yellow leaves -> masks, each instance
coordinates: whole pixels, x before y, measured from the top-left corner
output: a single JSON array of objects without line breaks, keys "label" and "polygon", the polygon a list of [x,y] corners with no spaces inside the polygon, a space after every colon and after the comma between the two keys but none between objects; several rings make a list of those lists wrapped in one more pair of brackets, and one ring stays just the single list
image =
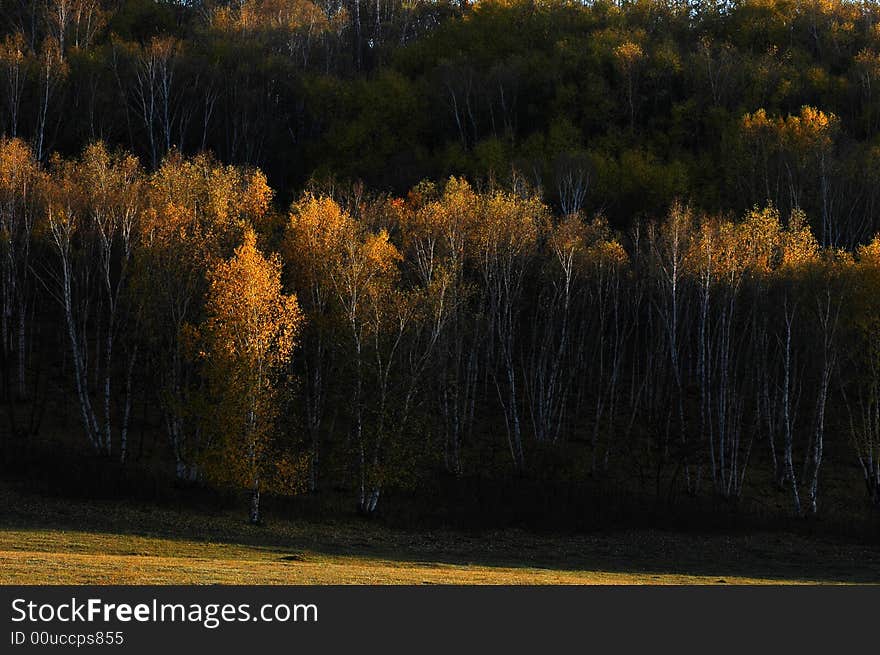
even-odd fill
[{"label": "yellow leaves", "polygon": [[154,36],[144,48],[144,56],[154,61],[161,62],[165,62],[177,55],[181,45],[179,41],[173,37],[169,36]]},{"label": "yellow leaves", "polygon": [[330,197],[317,197],[309,192],[291,207],[288,229],[285,244],[287,259],[295,264],[301,276],[313,280],[317,276],[325,276],[328,271],[341,256],[343,244],[353,239],[357,228],[351,216],[346,212]]},{"label": "yellow leaves", "polygon": [[859,247],[857,251],[857,258],[860,265],[869,266],[880,268],[880,233],[874,237],[870,243]]},{"label": "yellow leaves", "polygon": [[794,210],[789,219],[789,225],[784,234],[783,245],[782,266],[792,268],[802,267],[816,262],[819,252],[819,246],[810,228],[805,215],[801,210]]},{"label": "yellow leaves", "polygon": [[872,48],[864,48],[855,56],[854,61],[856,65],[856,69],[863,77],[866,83],[880,78],[880,56]]},{"label": "yellow leaves", "polygon": [[273,194],[262,172],[258,170],[248,171],[232,166],[220,165],[205,153],[186,160],[178,152],[172,152],[149,178],[148,199],[151,212],[144,229],[156,243],[173,246],[175,240],[182,245],[196,261],[205,263],[227,252],[238,239],[247,225],[257,225],[269,213]]},{"label": "yellow leaves", "polygon": [[744,114],[741,120],[741,127],[744,133],[754,138],[769,132],[773,126],[771,122],[768,118],[766,112],[763,108],[760,108],[752,113],[748,113]]},{"label": "yellow leaves", "polygon": [[302,318],[295,295],[283,295],[281,285],[281,263],[276,254],[266,259],[256,246],[256,234],[249,229],[245,232],[244,241],[236,250],[232,259],[219,263],[212,273],[207,305],[208,320],[207,329],[212,356],[225,360],[235,368],[246,367],[267,376],[270,370],[284,363],[289,359]]},{"label": "yellow leaves", "polygon": [[798,115],[790,115],[785,118],[768,116],[765,110],[761,108],[752,113],[745,113],[740,122],[742,134],[751,140],[772,142],[773,146],[778,149],[787,148],[796,153],[804,153],[811,150],[829,148],[839,127],[839,119],[835,114],[824,112],[805,104]]},{"label": "yellow leaves", "polygon": [[258,250],[256,234],[249,227],[231,259],[219,262],[211,273],[206,309],[207,318],[202,331],[209,377],[216,402],[212,418],[216,440],[207,460],[208,471],[213,477],[251,486],[270,483],[279,473],[288,487],[292,484],[291,478],[297,471],[291,460],[282,459],[275,464],[269,457],[278,407],[276,396],[276,378],[282,367],[289,362],[303,319],[296,296],[283,294],[281,282],[281,263],[277,254],[266,257]]},{"label": "yellow leaves", "polygon": [[821,147],[825,148],[831,145],[834,134],[839,126],[839,121],[836,115],[832,113],[827,114],[810,106],[803,106],[799,116],[788,116],[785,122],[784,138],[793,146],[802,148]]},{"label": "yellow leaves", "polygon": [[582,252],[586,248],[588,236],[586,226],[581,218],[576,215],[571,215],[562,220],[552,232],[548,240],[548,245],[559,260],[565,260],[574,254]]},{"label": "yellow leaves", "polygon": [[396,276],[398,271],[397,264],[402,260],[402,256],[398,250],[390,241],[386,230],[382,229],[378,234],[368,234],[362,246],[364,259],[369,269],[373,271],[376,276],[385,279]]},{"label": "yellow leaves", "polygon": [[233,221],[239,212],[241,205],[235,202],[238,198],[236,192],[240,181],[232,168],[218,166],[208,169],[205,181],[206,195],[204,199],[207,215],[215,218],[218,224],[226,225]]},{"label": "yellow leaves", "polygon": [[40,53],[40,62],[42,69],[41,75],[47,78],[60,78],[65,76],[68,72],[69,68],[67,63],[64,59],[62,50],[58,41],[55,37],[48,36],[43,41]]},{"label": "yellow leaves", "polygon": [[7,34],[0,44],[0,64],[8,68],[12,69],[16,68],[22,64],[28,50],[25,38],[23,32],[16,32],[13,34]]},{"label": "yellow leaves", "polygon": [[782,242],[782,227],[778,210],[772,204],[763,208],[755,207],[746,215],[743,225],[744,255],[748,265],[759,274],[768,273],[775,268],[777,261],[777,255]]},{"label": "yellow leaves", "polygon": [[397,264],[403,257],[391,242],[387,230],[383,229],[376,233],[369,233],[331,198],[307,194],[292,206],[288,231],[285,243],[286,253],[300,275],[310,278],[321,275],[325,281],[329,278],[351,287],[359,287],[373,279],[397,276]]},{"label": "yellow leaves", "polygon": [[498,258],[505,259],[527,254],[535,248],[539,237],[549,224],[549,214],[547,209],[538,198],[530,197],[523,199],[513,194],[501,191],[496,191],[488,196],[482,205],[480,221],[475,227],[472,246],[480,260],[487,261]]},{"label": "yellow leaves", "polygon": [[772,204],[762,208],[756,206],[740,221],[711,217],[702,217],[693,236],[688,235],[686,226],[682,231],[682,241],[686,246],[685,265],[692,274],[713,281],[729,280],[746,273],[755,276],[767,277],[777,275],[803,274],[821,261],[824,255],[826,259],[833,258],[833,253],[821,250],[802,210],[792,211],[787,227],[783,225],[778,211]]},{"label": "yellow leaves", "polygon": [[725,237],[728,231],[724,229],[724,222],[706,216],[700,223],[695,236],[689,240],[688,247],[684,260],[687,267],[694,275],[703,279],[704,283],[723,275],[724,268],[730,268],[727,253],[728,249]]},{"label": "yellow leaves", "polygon": [[640,62],[644,59],[645,53],[640,45],[631,41],[625,41],[613,49],[615,61],[620,68],[625,71],[630,71]]},{"label": "yellow leaves", "polygon": [[64,160],[56,156],[52,158],[50,175],[46,176],[44,189],[50,226],[53,230],[61,228],[67,231],[94,230],[106,249],[117,234],[121,235],[126,248],[130,247],[135,229],[145,211],[143,190],[144,175],[136,157],[122,152],[110,152],[101,141],[88,146],[78,160]]},{"label": "yellow leaves", "polygon": [[600,242],[594,246],[594,250],[595,254],[593,258],[597,261],[619,269],[625,266],[629,263],[629,257],[621,242],[614,240]]},{"label": "yellow leaves", "polygon": [[238,6],[237,11],[229,7],[219,7],[215,9],[212,18],[212,26],[223,31],[235,30],[244,32],[273,31],[291,32],[304,28],[321,31],[333,28],[333,20],[338,20],[338,15],[334,15],[332,21],[319,6],[309,0],[246,0]]},{"label": "yellow leaves", "polygon": [[861,246],[857,249],[855,260],[849,262],[851,274],[849,279],[848,294],[849,305],[847,312],[853,327],[867,349],[871,358],[880,358],[880,233],[867,244]]},{"label": "yellow leaves", "polygon": [[42,229],[43,224],[39,219],[42,201],[41,193],[45,187],[45,177],[29,146],[19,139],[0,138],[0,252],[11,245],[13,250],[7,251],[14,260],[16,248],[26,248],[25,244]]},{"label": "yellow leaves", "polygon": [[390,241],[387,233],[384,229],[377,233],[354,234],[343,245],[343,256],[339,263],[339,269],[331,273],[336,292],[346,311],[350,320],[357,320],[366,313],[365,326],[379,331],[383,313],[388,309],[395,283],[399,275],[398,264],[402,259],[400,252]]},{"label": "yellow leaves", "polygon": [[20,139],[14,139],[0,138],[0,194],[8,194],[32,182],[38,178],[40,173],[38,164],[29,146]]},{"label": "yellow leaves", "polygon": [[570,264],[581,270],[592,269],[619,268],[625,266],[629,261],[629,256],[621,244],[614,237],[604,217],[597,217],[591,224],[586,224],[579,216],[573,215],[562,220],[551,233],[548,239],[548,246],[562,266],[566,268]]},{"label": "yellow leaves", "polygon": [[440,221],[447,241],[451,250],[457,250],[463,247],[465,242],[470,239],[480,218],[479,213],[481,201],[478,195],[467,181],[462,178],[450,177],[444,187],[439,210],[436,216],[436,220]]},{"label": "yellow leaves", "polygon": [[266,177],[261,170],[256,170],[243,177],[244,187],[242,192],[241,205],[244,214],[254,223],[259,222],[269,211],[274,193],[268,184]]},{"label": "yellow leaves", "polygon": [[771,119],[767,114],[765,109],[760,108],[753,112],[744,114],[741,120],[741,126],[744,132],[753,137],[757,137],[770,134],[785,123],[779,119]]},{"label": "yellow leaves", "polygon": [[83,187],[84,194],[93,211],[109,216],[123,212],[141,204],[142,198],[141,190],[143,183],[143,175],[137,158],[127,153],[110,153],[102,142],[97,142],[88,146],[84,152],[78,167],[77,176]]},{"label": "yellow leaves", "polygon": [[461,283],[467,245],[473,241],[475,228],[481,215],[482,198],[477,195],[467,181],[452,177],[448,179],[440,194],[433,183],[422,183],[412,190],[398,215],[403,251],[402,255],[416,275],[421,286],[443,298],[450,287]]}]

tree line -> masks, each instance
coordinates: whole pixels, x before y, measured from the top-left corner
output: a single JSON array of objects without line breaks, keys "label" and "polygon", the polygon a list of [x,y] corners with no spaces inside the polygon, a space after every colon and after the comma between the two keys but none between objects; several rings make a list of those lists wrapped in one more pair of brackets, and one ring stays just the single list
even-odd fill
[{"label": "tree line", "polygon": [[[182,481],[206,481],[250,490],[252,521],[260,521],[260,495],[346,488],[362,513],[374,514],[388,489],[411,488],[434,475],[556,476],[626,485],[647,497],[678,492],[735,501],[747,495],[782,495],[795,515],[820,513],[827,467],[864,489],[865,506],[880,505],[880,238],[850,249],[821,244],[802,209],[783,212],[770,202],[736,216],[708,214],[674,202],[662,216],[616,232],[602,215],[554,213],[524,176],[509,184],[474,185],[461,178],[419,183],[402,197],[369,191],[359,184],[314,185],[281,211],[260,169],[222,164],[208,155],[169,154],[150,172],[132,155],[94,142],[75,158],[51,157],[45,165],[24,140],[0,140],[0,254],[2,258],[2,384],[7,440],[31,441],[45,426],[48,397],[58,393],[75,409],[82,451],[127,463],[138,458],[129,438],[137,405],[163,435],[168,465]],[[836,454],[826,462],[826,443]]]},{"label": "tree line", "polygon": [[678,197],[704,212],[743,212],[770,199],[783,214],[804,208],[821,244],[853,248],[876,233],[880,47],[876,3],[841,0],[745,0],[715,2],[486,0],[478,3],[440,1],[280,0],[157,2],[150,0],[3,0],[0,9],[0,132],[29,141],[43,164],[55,150],[70,158],[96,139],[130,151],[153,170],[172,149],[190,156],[210,150],[223,162],[260,167],[287,203],[314,177],[364,181],[371,188],[401,195],[421,180],[453,176],[510,181],[514,170],[543,191],[546,201],[557,213],[602,212],[617,230],[664,211]]}]

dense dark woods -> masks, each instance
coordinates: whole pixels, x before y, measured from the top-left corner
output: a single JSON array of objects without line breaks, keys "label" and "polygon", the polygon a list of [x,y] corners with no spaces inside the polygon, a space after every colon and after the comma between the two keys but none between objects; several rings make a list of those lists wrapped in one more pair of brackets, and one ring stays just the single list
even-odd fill
[{"label": "dense dark woods", "polygon": [[261,497],[345,495],[365,515],[415,511],[413,516],[545,522],[565,529],[642,516],[817,518],[875,526],[880,505],[880,96],[880,7],[871,2],[752,0],[728,3],[445,2],[252,0],[236,3],[74,0],[1,0],[0,29],[0,283],[2,287],[2,445],[6,469],[39,476],[40,463],[65,458],[52,475],[169,479],[187,493],[210,487],[248,491],[251,521],[261,521]]}]

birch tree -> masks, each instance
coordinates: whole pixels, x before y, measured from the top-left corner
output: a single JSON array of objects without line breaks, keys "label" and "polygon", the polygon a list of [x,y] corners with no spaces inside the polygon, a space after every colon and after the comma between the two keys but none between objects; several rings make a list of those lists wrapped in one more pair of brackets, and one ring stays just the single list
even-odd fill
[{"label": "birch tree", "polygon": [[204,321],[204,300],[208,287],[208,275],[218,262],[231,254],[247,226],[263,223],[271,202],[271,194],[261,173],[222,165],[204,154],[186,160],[177,153],[164,159],[161,167],[150,176],[147,196],[149,205],[142,221],[136,283],[144,309],[140,322],[143,342],[149,349],[149,355],[159,382],[156,391],[165,429],[174,458],[177,478],[192,481],[199,477],[199,464],[205,442],[205,425],[207,409],[203,400],[205,381],[190,339],[194,327]]},{"label": "birch tree", "polygon": [[[400,254],[383,229],[375,234],[353,227],[345,232],[338,267],[331,273],[331,281],[345,320],[352,370],[351,408],[352,418],[351,430],[358,473],[358,509],[368,514],[375,511],[382,486],[381,454],[387,435],[385,431],[385,411],[387,407],[389,375],[410,317],[395,290]],[[368,413],[372,410],[376,419],[372,424],[368,423]],[[368,396],[368,391],[377,391],[378,398]],[[378,403],[378,407],[370,406],[371,399]]]},{"label": "birch tree", "polygon": [[519,471],[525,466],[521,417],[522,390],[518,371],[520,328],[523,286],[526,273],[536,252],[539,238],[546,229],[547,210],[537,198],[522,198],[496,190],[486,200],[482,210],[483,214],[475,231],[471,248],[478,262],[488,322],[491,374],[505,421],[505,431],[514,468]]},{"label": "birch tree", "polygon": [[24,35],[20,31],[6,36],[0,46],[0,72],[4,84],[3,93],[3,98],[8,116],[8,134],[14,138],[18,136],[21,117],[21,106],[27,79],[30,60],[29,53]]},{"label": "birch tree", "polygon": [[332,392],[335,348],[335,339],[339,329],[335,304],[338,289],[334,290],[333,277],[341,267],[345,241],[352,238],[353,220],[333,199],[307,194],[291,207],[285,242],[285,260],[302,306],[309,319],[302,332],[302,355],[300,363],[304,370],[303,401],[307,431],[311,443],[309,485],[313,492],[319,488],[322,441],[327,410],[328,393]]},{"label": "birch tree", "polygon": [[[102,143],[87,147],[79,161],[55,161],[48,197],[47,220],[51,239],[56,255],[56,266],[51,273],[51,287],[63,310],[72,358],[74,381],[86,435],[95,450],[106,456],[112,455],[115,430],[112,378],[115,370],[117,337],[124,325],[128,309],[128,273],[136,243],[137,225],[143,210],[143,176],[136,159],[129,155],[109,153]],[[131,380],[137,349],[131,346],[126,354],[126,387],[118,427],[120,458],[125,461],[131,398]],[[97,393],[96,403],[91,398],[92,387]]]},{"label": "birch tree", "polygon": [[[43,173],[30,148],[20,139],[0,139],[0,258],[0,287],[2,291],[2,316],[3,380],[4,396],[25,399],[27,392],[27,362],[29,334],[32,328],[30,310],[35,300],[35,281],[32,270],[34,250],[39,231],[41,192],[44,182]],[[15,381],[13,388],[11,372],[14,359]]]},{"label": "birch tree", "polygon": [[278,412],[278,376],[288,362],[296,342],[296,336],[303,319],[295,296],[284,294],[281,287],[281,262],[277,254],[267,258],[257,249],[255,232],[246,230],[242,245],[237,248],[232,259],[219,263],[212,272],[207,302],[207,319],[204,330],[212,387],[218,401],[216,429],[218,436],[213,448],[215,462],[211,469],[215,476],[246,486],[250,493],[249,520],[255,524],[261,521],[260,504],[261,494],[273,469],[272,448],[273,429]]},{"label": "birch tree", "polygon": [[474,302],[476,297],[472,276],[474,267],[467,247],[480,217],[480,197],[466,181],[450,177],[437,198],[433,188],[420,187],[411,192],[410,201],[415,205],[413,213],[403,228],[403,242],[407,259],[423,289],[440,291],[435,309],[440,312],[432,328],[432,334],[437,334],[436,357],[437,374],[432,377],[437,390],[436,401],[443,425],[444,441],[443,459],[446,469],[457,476],[463,474],[462,445],[472,439],[485,328],[484,317]]}]

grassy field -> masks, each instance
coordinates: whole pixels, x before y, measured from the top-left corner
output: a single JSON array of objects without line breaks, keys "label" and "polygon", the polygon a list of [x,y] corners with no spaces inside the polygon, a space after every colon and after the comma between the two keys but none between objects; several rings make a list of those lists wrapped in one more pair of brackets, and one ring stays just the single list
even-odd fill
[{"label": "grassy field", "polygon": [[9,584],[350,584],[534,584],[825,583],[880,582],[880,547],[829,538],[811,538],[782,533],[742,535],[700,535],[650,531],[630,531],[574,536],[546,536],[511,530],[499,532],[400,531],[354,518],[329,522],[275,521],[260,527],[248,526],[239,513],[205,513],[110,501],[72,501],[24,495],[2,487],[0,501],[0,583]]}]

